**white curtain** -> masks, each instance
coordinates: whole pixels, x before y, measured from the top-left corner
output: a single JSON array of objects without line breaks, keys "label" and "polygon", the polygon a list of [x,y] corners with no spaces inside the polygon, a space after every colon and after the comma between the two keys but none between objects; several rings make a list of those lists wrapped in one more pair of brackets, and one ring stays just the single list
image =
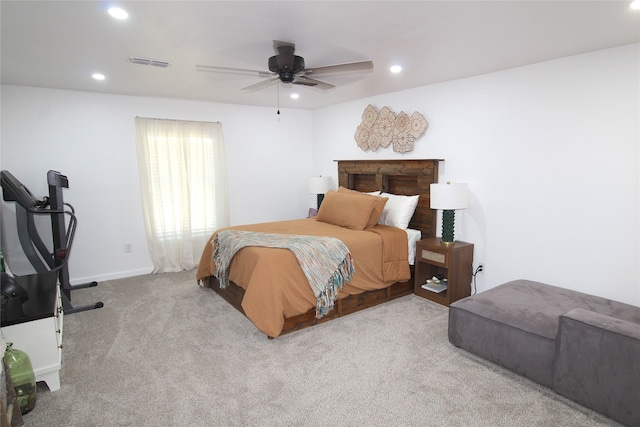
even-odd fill
[{"label": "white curtain", "polygon": [[217,229],[229,225],[229,217],[226,162],[221,123],[142,118],[137,117],[136,122],[136,141],[144,219],[149,251],[154,265],[154,273],[179,271],[197,266],[203,249],[212,233]]}]

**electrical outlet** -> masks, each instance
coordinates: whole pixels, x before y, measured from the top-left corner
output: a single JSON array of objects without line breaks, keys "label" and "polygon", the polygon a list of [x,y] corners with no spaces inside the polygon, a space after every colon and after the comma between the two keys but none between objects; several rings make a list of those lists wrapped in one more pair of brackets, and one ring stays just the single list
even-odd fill
[{"label": "electrical outlet", "polygon": [[124,248],[125,253],[131,253],[132,251],[132,244],[130,243],[125,243]]}]

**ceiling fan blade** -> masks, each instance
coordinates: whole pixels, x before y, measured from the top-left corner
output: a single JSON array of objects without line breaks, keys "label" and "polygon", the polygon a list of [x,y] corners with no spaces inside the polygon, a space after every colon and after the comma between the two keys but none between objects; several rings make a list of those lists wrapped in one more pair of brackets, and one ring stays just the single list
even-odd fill
[{"label": "ceiling fan blade", "polygon": [[324,90],[334,89],[335,85],[329,83],[314,79],[304,76],[298,76],[293,82],[293,84],[309,86]]},{"label": "ceiling fan blade", "polygon": [[373,70],[373,62],[369,60],[367,61],[362,61],[326,66],[313,68],[309,68],[305,69],[305,72],[314,76],[326,75],[344,73],[361,72],[365,72]]},{"label": "ceiling fan blade", "polygon": [[269,72],[258,70],[245,69],[237,68],[224,67],[204,65],[196,65],[196,71],[209,72],[221,73],[234,74],[238,74],[255,76],[264,77],[271,77],[274,75]]},{"label": "ceiling fan blade", "polygon": [[275,77],[268,80],[266,80],[253,84],[242,89],[243,90],[250,91],[257,90],[261,89],[270,85],[278,79],[278,77]]}]

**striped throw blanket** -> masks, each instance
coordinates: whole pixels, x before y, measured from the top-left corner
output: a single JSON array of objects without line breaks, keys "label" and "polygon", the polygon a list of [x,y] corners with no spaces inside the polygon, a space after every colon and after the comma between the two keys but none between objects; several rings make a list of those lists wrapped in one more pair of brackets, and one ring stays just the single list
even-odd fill
[{"label": "striped throw blanket", "polygon": [[216,266],[216,274],[222,289],[229,283],[229,274],[228,269],[234,255],[241,249],[248,246],[256,246],[288,249],[294,253],[317,299],[316,316],[321,317],[332,310],[340,289],[350,280],[354,272],[353,260],[349,251],[345,244],[338,239],[330,237],[274,234],[247,231],[231,230],[224,230],[217,233],[212,243],[214,247],[213,259]]}]

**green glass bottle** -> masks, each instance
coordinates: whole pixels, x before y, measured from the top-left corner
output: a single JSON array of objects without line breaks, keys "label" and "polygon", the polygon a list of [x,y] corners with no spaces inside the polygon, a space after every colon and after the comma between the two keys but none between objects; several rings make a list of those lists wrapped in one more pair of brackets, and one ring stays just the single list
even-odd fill
[{"label": "green glass bottle", "polygon": [[35,407],[37,395],[35,376],[30,359],[26,353],[17,349],[13,349],[13,343],[8,342],[4,358],[16,393],[16,397],[21,411],[23,415],[29,412]]}]

